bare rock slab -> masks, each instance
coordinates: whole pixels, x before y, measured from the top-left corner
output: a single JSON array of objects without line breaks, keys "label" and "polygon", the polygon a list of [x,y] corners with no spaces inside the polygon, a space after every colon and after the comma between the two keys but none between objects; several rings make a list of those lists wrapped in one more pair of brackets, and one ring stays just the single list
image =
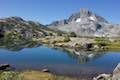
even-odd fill
[{"label": "bare rock slab", "polygon": [[114,68],[112,80],[120,80],[120,62],[115,69]]}]

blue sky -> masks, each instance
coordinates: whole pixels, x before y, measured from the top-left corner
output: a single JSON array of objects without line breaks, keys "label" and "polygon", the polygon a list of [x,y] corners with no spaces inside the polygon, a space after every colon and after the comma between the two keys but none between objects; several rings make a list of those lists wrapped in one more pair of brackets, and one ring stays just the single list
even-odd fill
[{"label": "blue sky", "polygon": [[77,12],[81,9],[79,8],[85,8],[97,14],[106,18],[109,22],[116,23],[120,23],[120,0],[0,0],[0,18],[8,17],[13,16],[18,16],[23,18],[27,20],[31,20],[41,22],[39,23],[47,24],[53,22],[51,21],[60,20],[66,18],[68,18],[72,13]]}]

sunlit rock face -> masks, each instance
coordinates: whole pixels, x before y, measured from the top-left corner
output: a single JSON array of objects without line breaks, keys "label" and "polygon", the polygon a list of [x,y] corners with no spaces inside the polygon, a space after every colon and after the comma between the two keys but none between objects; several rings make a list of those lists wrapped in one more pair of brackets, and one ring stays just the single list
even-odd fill
[{"label": "sunlit rock face", "polygon": [[56,29],[59,30],[67,32],[75,32],[77,35],[82,36],[89,36],[104,37],[119,37],[120,31],[120,25],[113,24],[109,23],[106,19],[100,16],[96,15],[96,14],[91,12],[86,9],[80,9],[80,12],[72,14],[68,19],[65,19],[60,21],[56,21],[48,25],[48,27],[49,27],[56,30]]}]

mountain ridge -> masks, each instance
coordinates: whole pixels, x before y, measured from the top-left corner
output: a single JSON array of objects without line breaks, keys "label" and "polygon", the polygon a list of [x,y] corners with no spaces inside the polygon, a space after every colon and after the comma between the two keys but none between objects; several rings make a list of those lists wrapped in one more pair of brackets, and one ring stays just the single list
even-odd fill
[{"label": "mountain ridge", "polygon": [[[27,37],[34,37],[39,38],[43,36],[48,35],[54,32],[58,32],[61,31],[66,33],[66,32],[70,33],[68,32],[73,32],[77,34],[79,36],[87,37],[85,36],[92,37],[120,37],[119,34],[120,36],[120,24],[113,24],[107,21],[105,18],[98,15],[86,9],[82,8],[79,12],[74,13],[67,19],[62,20],[53,22],[53,23],[46,25],[41,24],[37,22],[31,21],[27,21],[20,17],[11,17],[0,19],[0,29],[1,33],[6,32],[10,30],[16,30],[17,32],[21,32],[21,28],[27,35]],[[1,34],[0,34],[1,36],[3,35]]]},{"label": "mountain ridge", "polygon": [[46,36],[50,36],[52,32],[52,35],[55,35],[56,33],[56,32],[37,22],[31,21],[27,21],[23,19],[20,17],[9,17],[7,18],[0,19],[0,47],[8,48],[12,50],[17,50],[21,49],[25,47],[33,47],[39,45],[39,43],[37,43],[34,41],[32,40],[37,39],[38,39],[42,38]]},{"label": "mountain ridge", "polygon": [[79,36],[88,36],[103,37],[119,37],[120,31],[120,25],[118,24],[113,24],[109,22],[104,18],[96,14],[91,12],[86,9],[82,8],[81,10],[80,8],[80,12],[72,14],[68,19],[60,20],[61,21],[56,21],[46,26],[48,27],[52,28],[50,29],[58,30],[66,32],[74,32]]}]

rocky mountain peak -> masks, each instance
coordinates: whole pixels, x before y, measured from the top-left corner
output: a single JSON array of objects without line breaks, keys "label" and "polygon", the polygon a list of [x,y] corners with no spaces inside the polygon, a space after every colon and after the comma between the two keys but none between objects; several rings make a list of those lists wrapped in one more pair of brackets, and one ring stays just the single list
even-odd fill
[{"label": "rocky mountain peak", "polygon": [[105,18],[101,17],[102,16],[96,15],[97,14],[90,12],[92,11],[90,11],[86,9],[82,8],[81,7],[80,12],[76,13],[73,13],[69,18],[67,21],[69,22],[67,23],[75,22],[79,22],[84,21],[82,22],[87,21],[99,22],[103,22],[108,23],[107,19],[106,21]]},{"label": "rocky mountain peak", "polygon": [[113,37],[118,36],[119,33],[120,35],[120,27],[117,26],[108,22],[105,18],[98,15],[86,9],[82,8],[81,10],[80,8],[80,11],[76,13],[74,13],[67,19],[62,20],[58,21],[56,21],[52,23],[49,25],[47,26],[53,29],[67,32],[75,32],[77,35],[82,36],[99,36],[97,37],[106,36]]},{"label": "rocky mountain peak", "polygon": [[82,8],[81,8],[79,12],[74,13],[67,19],[62,20],[58,21],[56,21],[48,25],[49,26],[60,26],[72,23],[77,23],[75,22],[80,23],[82,23],[87,22],[85,23],[90,22],[95,22],[100,23],[98,22],[108,23],[108,21],[104,18],[95,14],[96,13],[93,13],[90,11],[86,9]]},{"label": "rocky mountain peak", "polygon": [[[80,12],[72,14],[69,18],[68,20],[69,22],[79,22],[82,21],[85,17],[86,19],[89,17],[90,17],[90,19],[92,19],[93,20],[94,19],[95,20],[96,17],[95,14],[89,11],[87,9],[82,8],[80,9]],[[92,18],[91,17],[92,17]]]},{"label": "rocky mountain peak", "polygon": [[80,10],[80,17],[86,17],[91,15],[91,12],[86,9],[82,8]]}]

